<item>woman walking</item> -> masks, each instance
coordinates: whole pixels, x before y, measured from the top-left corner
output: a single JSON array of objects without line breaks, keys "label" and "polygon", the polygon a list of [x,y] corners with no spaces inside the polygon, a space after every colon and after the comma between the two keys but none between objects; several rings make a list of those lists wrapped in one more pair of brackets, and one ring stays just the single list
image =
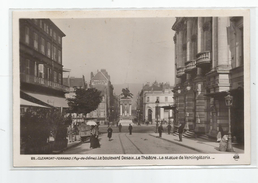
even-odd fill
[{"label": "woman walking", "polygon": [[109,141],[111,140],[112,134],[113,131],[111,126],[109,126],[108,131],[107,129]]},{"label": "woman walking", "polygon": [[92,125],[91,127],[91,131],[90,144],[90,148],[95,148],[100,147],[99,141],[98,138],[98,132],[97,127]]}]

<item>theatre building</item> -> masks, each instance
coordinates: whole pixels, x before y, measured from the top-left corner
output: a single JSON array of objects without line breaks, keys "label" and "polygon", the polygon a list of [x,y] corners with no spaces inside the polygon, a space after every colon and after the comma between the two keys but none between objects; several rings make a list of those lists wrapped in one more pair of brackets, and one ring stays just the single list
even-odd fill
[{"label": "theatre building", "polygon": [[27,106],[37,106],[60,107],[58,108],[68,107],[67,103],[64,96],[64,92],[69,88],[63,85],[62,45],[62,38],[66,35],[49,19],[20,19],[19,23],[20,37],[20,82],[21,110]]},{"label": "theatre building", "polygon": [[244,142],[244,74],[243,69],[244,65],[243,44],[243,17],[178,17],[172,28],[175,32],[174,38],[175,48],[175,69],[176,78],[175,85],[173,90],[174,94],[177,113],[175,123],[187,122],[190,131],[200,134],[205,134],[214,139],[218,132],[219,125],[221,125],[226,134],[229,129],[229,116],[228,109],[225,102],[225,97],[229,92],[233,99],[233,104],[231,108],[231,127],[232,135],[238,143]]}]

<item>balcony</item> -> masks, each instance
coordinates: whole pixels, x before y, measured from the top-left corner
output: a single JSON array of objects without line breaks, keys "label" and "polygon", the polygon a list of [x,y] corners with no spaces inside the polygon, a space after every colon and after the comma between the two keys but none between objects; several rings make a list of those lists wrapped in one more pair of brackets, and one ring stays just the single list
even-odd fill
[{"label": "balcony", "polygon": [[20,75],[20,81],[23,82],[31,84],[33,84],[54,89],[62,91],[69,91],[69,87],[62,85],[61,84],[50,81],[43,78],[41,78],[30,75],[22,73]]},{"label": "balcony", "polygon": [[180,78],[181,77],[185,74],[185,67],[181,67],[177,68],[177,73],[176,77]]},{"label": "balcony", "polygon": [[212,63],[211,62],[211,56],[210,51],[203,51],[205,52],[201,52],[196,55],[196,60],[197,58],[196,62],[196,66],[198,67]]},{"label": "balcony", "polygon": [[190,61],[186,62],[185,71],[187,73],[193,70],[194,69],[196,69],[196,61],[194,60],[192,61]]}]

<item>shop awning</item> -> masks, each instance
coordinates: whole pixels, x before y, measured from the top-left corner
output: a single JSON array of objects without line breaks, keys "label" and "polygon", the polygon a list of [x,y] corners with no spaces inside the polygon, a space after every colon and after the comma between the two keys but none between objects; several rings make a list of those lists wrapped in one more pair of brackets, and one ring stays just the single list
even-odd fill
[{"label": "shop awning", "polygon": [[24,92],[27,94],[45,103],[54,107],[62,107],[67,108],[69,107],[67,102],[65,98],[58,97],[54,96],[46,95],[36,93]]},{"label": "shop awning", "polygon": [[38,104],[28,101],[24,99],[20,99],[20,105],[22,106],[29,107],[33,106],[31,107],[36,107],[49,108],[49,107]]}]

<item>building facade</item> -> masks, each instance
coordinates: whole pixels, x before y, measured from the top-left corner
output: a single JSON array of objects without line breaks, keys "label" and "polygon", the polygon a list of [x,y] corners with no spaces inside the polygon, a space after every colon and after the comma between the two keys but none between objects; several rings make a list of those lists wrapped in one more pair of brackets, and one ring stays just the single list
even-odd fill
[{"label": "building facade", "polygon": [[76,89],[87,89],[87,84],[85,80],[85,77],[83,76],[80,78],[71,77],[63,78],[63,84],[68,87],[69,87],[69,91],[65,94],[65,98],[75,98],[76,94],[75,95]]},{"label": "building facade", "polygon": [[169,84],[162,84],[155,82],[152,85],[148,84],[144,85],[142,90],[138,97],[137,104],[139,105],[138,110],[139,108],[138,115],[143,118],[142,119],[143,121],[148,122],[154,123],[157,121],[164,121],[169,122],[173,116],[172,109],[164,109],[164,107],[171,106],[174,104],[173,95],[172,89]]},{"label": "building facade", "polygon": [[67,103],[64,98],[64,93],[68,88],[63,85],[63,81],[62,77],[63,73],[62,56],[62,38],[66,35],[49,19],[20,19],[19,23],[20,37],[20,80],[21,98],[35,102],[39,102],[50,106],[59,107],[68,107]]},{"label": "building facade", "polygon": [[103,95],[102,101],[99,105],[97,109],[86,115],[88,116],[86,117],[95,118],[101,123],[104,123],[110,121],[112,117],[111,118],[111,114],[112,110],[114,110],[112,105],[113,97],[113,86],[111,83],[110,77],[106,70],[104,69],[99,70],[101,71],[96,71],[98,72],[94,75],[95,74],[91,73],[91,78],[90,82],[89,87],[95,88],[100,91],[102,92],[102,97]]},{"label": "building facade", "polygon": [[175,98],[175,103],[177,107],[177,116],[175,122],[178,123],[187,122],[190,130],[200,133],[208,134],[211,137],[216,137],[219,124],[222,126],[224,131],[228,132],[228,111],[224,101],[228,91],[233,97],[232,116],[232,135],[236,137],[239,142],[243,142],[244,134],[244,97],[243,51],[243,17],[178,17],[172,28],[175,32],[174,38],[175,48],[175,68],[176,78],[174,90]]}]

